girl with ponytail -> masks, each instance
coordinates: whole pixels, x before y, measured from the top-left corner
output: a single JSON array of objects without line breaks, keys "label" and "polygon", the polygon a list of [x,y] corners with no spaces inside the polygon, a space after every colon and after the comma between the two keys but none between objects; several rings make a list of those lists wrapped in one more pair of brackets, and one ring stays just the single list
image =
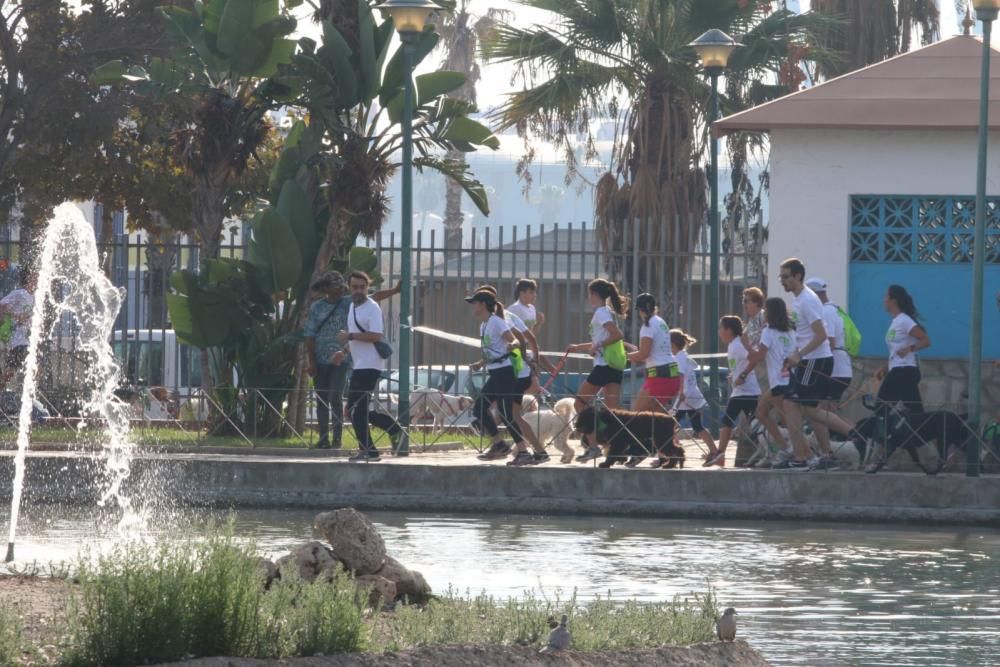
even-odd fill
[{"label": "girl with ponytail", "polygon": [[[618,408],[621,383],[627,360],[623,340],[623,333],[616,323],[614,315],[623,318],[628,314],[629,298],[622,295],[613,283],[604,279],[595,279],[588,284],[589,302],[594,311],[590,326],[590,342],[571,344],[566,349],[567,353],[589,352],[593,358],[593,369],[577,392],[576,410],[580,413],[599,392],[603,394],[604,403],[607,408]],[[584,437],[585,453],[576,460],[586,462],[601,456],[600,447],[595,443],[588,443]]]}]

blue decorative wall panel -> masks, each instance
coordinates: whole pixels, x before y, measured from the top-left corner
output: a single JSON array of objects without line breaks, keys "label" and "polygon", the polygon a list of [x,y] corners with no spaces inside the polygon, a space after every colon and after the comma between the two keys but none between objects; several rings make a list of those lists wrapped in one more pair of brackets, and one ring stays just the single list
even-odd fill
[{"label": "blue decorative wall panel", "polygon": [[[913,295],[933,345],[923,356],[931,358],[952,358],[968,356],[973,244],[975,209],[974,198],[966,196],[890,196],[856,195],[850,201],[850,251],[849,294],[851,315],[862,333],[862,356],[885,356],[884,335],[890,321],[882,304],[888,284],[901,284]],[[984,357],[1000,358],[1000,335],[996,297],[1000,289],[1000,198],[990,198],[987,203],[987,251],[984,281]]]}]

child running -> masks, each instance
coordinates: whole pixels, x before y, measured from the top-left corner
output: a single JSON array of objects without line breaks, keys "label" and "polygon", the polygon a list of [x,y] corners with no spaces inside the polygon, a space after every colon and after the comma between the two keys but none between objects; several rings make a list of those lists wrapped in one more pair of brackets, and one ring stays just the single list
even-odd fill
[{"label": "child running", "polygon": [[537,281],[523,277],[515,285],[515,302],[506,308],[522,319],[527,326],[531,329],[532,333],[536,333],[544,323],[545,319],[544,314],[536,309],[537,289]]},{"label": "child running", "polygon": [[[589,352],[593,358],[593,369],[578,391],[575,408],[579,414],[599,392],[603,394],[604,405],[609,408],[618,408],[620,391],[624,369],[627,363],[622,331],[616,324],[614,315],[625,319],[630,300],[619,292],[615,284],[604,279],[595,279],[588,284],[589,301],[594,313],[590,325],[590,342],[568,345],[566,353]],[[589,443],[584,436],[584,453],[577,458],[577,462],[588,462],[601,456],[601,448],[595,443]]]},{"label": "child running", "polygon": [[[702,411],[707,403],[699,386],[696,372],[698,367],[688,356],[686,349],[694,345],[697,341],[680,329],[672,329],[670,333],[671,348],[683,380],[681,390],[679,394],[675,416],[678,421],[686,418],[689,422],[694,436],[700,438],[708,448],[710,452],[716,449],[715,443],[708,429],[703,426]],[[659,459],[652,463],[652,467],[661,467],[664,461]],[[675,443],[680,447],[679,432],[675,437]]]},{"label": "child running", "polygon": [[481,322],[480,333],[483,357],[481,364],[485,365],[489,377],[474,407],[474,427],[492,439],[492,446],[477,458],[481,460],[492,460],[506,458],[512,448],[502,440],[490,409],[494,404],[520,453],[508,464],[518,466],[534,463],[533,458],[524,446],[524,440],[512,415],[512,399],[515,388],[515,376],[512,359],[512,352],[516,344],[516,340],[503,316],[503,308],[489,291],[480,290],[465,299],[472,307],[473,315]]},{"label": "child running", "polygon": [[719,335],[722,342],[728,346],[729,380],[731,391],[722,420],[719,445],[717,451],[711,452],[702,466],[706,467],[716,465],[725,466],[725,453],[733,431],[738,424],[741,416],[751,419],[756,412],[761,392],[756,376],[753,372],[755,364],[751,362],[748,351],[742,339],[743,329],[743,322],[738,316],[728,315],[721,318],[719,328]]},{"label": "child running", "polygon": [[790,320],[785,301],[779,298],[769,298],[765,303],[766,325],[762,332],[758,346],[750,355],[750,363],[756,364],[765,359],[769,389],[760,399],[755,416],[766,429],[773,442],[781,449],[785,449],[786,443],[776,421],[771,415],[772,408],[783,414],[785,404],[784,397],[788,393],[791,374],[787,364],[787,359],[795,349],[795,331]]}]

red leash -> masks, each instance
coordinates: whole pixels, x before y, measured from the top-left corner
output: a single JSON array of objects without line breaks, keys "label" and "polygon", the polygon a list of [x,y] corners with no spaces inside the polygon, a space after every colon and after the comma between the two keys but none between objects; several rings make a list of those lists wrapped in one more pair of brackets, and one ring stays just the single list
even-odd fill
[{"label": "red leash", "polygon": [[543,389],[546,393],[563,367],[570,353],[566,352],[553,369],[552,373],[550,374],[550,378],[546,384]]}]

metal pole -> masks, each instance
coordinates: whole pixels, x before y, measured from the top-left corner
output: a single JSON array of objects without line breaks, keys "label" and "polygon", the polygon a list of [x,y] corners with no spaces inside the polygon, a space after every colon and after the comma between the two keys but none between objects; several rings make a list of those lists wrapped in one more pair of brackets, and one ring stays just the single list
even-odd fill
[{"label": "metal pole", "polygon": [[980,471],[980,439],[982,344],[983,279],[985,252],[987,154],[989,119],[989,98],[991,49],[990,44],[992,25],[998,14],[996,9],[977,10],[977,16],[983,23],[983,45],[978,144],[978,157],[976,191],[976,208],[973,262],[972,297],[970,325],[969,390],[969,421],[973,435],[967,447],[966,476],[977,477]]},{"label": "metal pole", "polygon": [[396,456],[408,456],[409,451],[410,381],[411,352],[412,240],[412,138],[413,92],[412,80],[413,58],[413,40],[417,34],[401,33],[404,62],[404,107],[402,117],[402,134],[403,138],[402,169],[401,243],[402,247],[401,274],[399,354],[398,421],[403,430],[396,452]]},{"label": "metal pole", "polygon": [[[719,302],[720,243],[718,157],[718,142],[712,134],[712,125],[717,119],[719,114],[718,83],[722,68],[712,67],[707,69],[711,80],[711,99],[709,121],[709,136],[711,160],[710,165],[710,264],[709,323],[707,334],[709,341],[709,351],[712,355],[719,353],[719,340],[715,330],[720,317]],[[718,429],[721,396],[720,392],[719,365],[718,359],[714,357],[710,361],[710,407],[712,430]]]}]

